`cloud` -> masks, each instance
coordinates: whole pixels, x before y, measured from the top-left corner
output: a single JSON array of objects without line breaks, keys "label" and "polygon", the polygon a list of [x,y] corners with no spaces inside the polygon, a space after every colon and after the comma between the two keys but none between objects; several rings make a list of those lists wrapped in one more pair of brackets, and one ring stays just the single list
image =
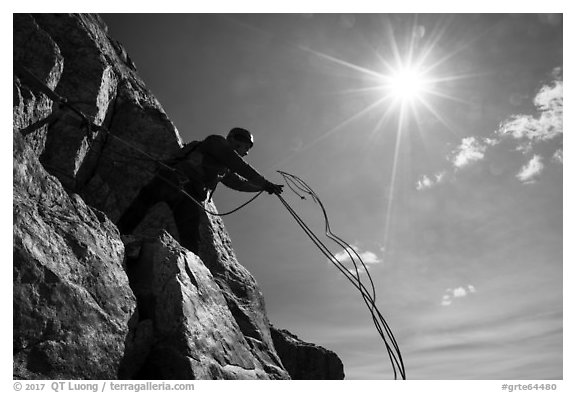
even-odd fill
[{"label": "cloud", "polygon": [[486,149],[487,145],[481,141],[478,140],[474,137],[468,137],[463,139],[458,147],[453,153],[453,156],[451,161],[454,166],[458,169],[462,168],[470,164],[470,163],[484,159]]},{"label": "cloud", "polygon": [[453,296],[456,297],[463,297],[467,295],[467,293],[466,289],[462,287],[459,287],[453,290]]},{"label": "cloud", "polygon": [[416,189],[420,191],[421,190],[430,188],[433,186],[433,182],[432,181],[428,176],[424,175],[417,181]]},{"label": "cloud", "polygon": [[[539,116],[521,114],[512,116],[505,121],[500,127],[497,133],[501,136],[527,140],[532,143],[542,141],[550,140],[563,133],[563,80],[555,80],[548,84],[543,86],[536,95],[533,101],[534,105],[539,112]],[[557,69],[554,73],[554,78],[561,78],[561,70]]]},{"label": "cloud", "polygon": [[498,139],[494,138],[484,138],[483,142],[484,140],[485,145],[490,146],[495,146],[499,144],[501,142]]},{"label": "cloud", "polygon": [[563,149],[558,149],[554,154],[552,158],[552,161],[561,164],[563,164]]},{"label": "cloud", "polygon": [[374,264],[381,263],[382,261],[377,255],[370,251],[367,251],[360,253],[360,255],[363,261],[367,264]]},{"label": "cloud", "polygon": [[[533,104],[537,114],[514,114],[501,124],[490,138],[471,136],[462,139],[457,147],[446,157],[452,168],[448,171],[441,172],[435,176],[423,175],[416,181],[416,190],[421,191],[429,189],[444,181],[446,177],[452,178],[458,171],[475,163],[485,160],[488,152],[497,152],[495,156],[497,160],[502,157],[502,152],[508,149],[511,140],[513,150],[520,152],[525,156],[532,155],[532,159],[523,166],[516,176],[519,181],[526,184],[534,183],[536,178],[541,174],[544,168],[544,163],[553,163],[563,165],[562,137],[563,133],[563,94],[562,67],[552,70],[550,82],[543,84],[534,97]],[[499,163],[490,163],[489,167],[492,174],[502,174],[505,169],[498,167],[504,163],[503,159]],[[500,150],[495,149],[498,145],[502,146]],[[510,165],[510,161],[506,161],[506,165]]]},{"label": "cloud", "polygon": [[[536,144],[553,140],[563,134],[563,92],[562,69],[558,68],[552,72],[553,82],[543,85],[534,98],[533,103],[539,114],[535,116],[531,115],[514,115],[501,125],[496,134],[503,138],[511,138],[520,142],[516,150],[526,154],[532,153]],[[529,184],[534,183],[536,178],[541,174],[544,168],[543,157],[535,154],[530,161],[525,164],[516,176],[522,183]],[[559,147],[549,161],[563,164],[563,150]]]},{"label": "cloud", "polygon": [[365,264],[368,265],[378,264],[382,262],[382,261],[374,252],[370,251],[361,251],[358,246],[352,245],[351,249],[345,250],[345,249],[339,252],[334,255],[338,261],[344,264],[352,261],[350,254],[358,263],[357,259],[356,254],[360,257]]},{"label": "cloud", "polygon": [[452,301],[451,296],[446,294],[445,296],[444,294],[441,304],[443,306],[448,306],[452,304]]},{"label": "cloud", "polygon": [[446,171],[443,171],[438,173],[432,178],[431,178],[426,175],[421,176],[418,180],[416,186],[416,190],[420,191],[431,188],[437,184],[442,182],[445,178],[446,174]]},{"label": "cloud", "polygon": [[521,170],[516,176],[522,183],[529,184],[534,182],[536,177],[541,173],[544,168],[542,161],[542,156],[534,155],[532,159],[524,166],[523,166]]},{"label": "cloud", "polygon": [[444,306],[450,306],[456,298],[463,298],[471,294],[476,293],[476,288],[472,285],[468,284],[466,287],[462,286],[452,289],[450,288],[446,289],[445,293],[442,298],[441,305]]}]

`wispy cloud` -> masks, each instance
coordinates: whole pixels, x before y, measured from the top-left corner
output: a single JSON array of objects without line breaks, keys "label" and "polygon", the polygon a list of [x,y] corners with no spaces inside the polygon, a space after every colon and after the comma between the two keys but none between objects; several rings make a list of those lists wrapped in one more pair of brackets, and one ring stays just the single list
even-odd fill
[{"label": "wispy cloud", "polygon": [[[335,254],[334,255],[339,262],[345,265],[350,264],[351,265],[352,261],[351,256],[353,257],[355,262],[359,262],[356,253],[367,266],[382,263],[382,259],[378,257],[378,255],[371,251],[367,250],[363,251],[357,246],[353,245],[350,249],[347,250],[345,249]],[[355,273],[355,269],[351,268],[350,271]],[[358,268],[362,268],[359,265]]]},{"label": "wispy cloud", "polygon": [[420,191],[421,190],[427,189],[432,187],[433,186],[433,182],[428,176],[424,175],[417,181],[416,189]]},{"label": "wispy cloud", "polygon": [[555,162],[562,164],[563,162],[563,149],[558,149],[554,154],[552,158],[552,161]]},{"label": "wispy cloud", "polygon": [[453,153],[451,161],[454,166],[458,169],[462,168],[470,164],[470,163],[484,159],[486,149],[487,145],[474,137],[468,137],[463,139],[462,139],[461,143],[456,149]]},{"label": "wispy cloud", "polygon": [[563,133],[563,80],[555,80],[550,84],[543,86],[534,98],[533,102],[537,110],[541,113],[537,116],[520,114],[512,116],[501,125],[498,133],[503,136],[509,136],[516,139],[526,139],[530,141],[542,141],[549,140]]},{"label": "wispy cloud", "polygon": [[[432,188],[441,182],[449,172],[455,173],[464,168],[486,159],[487,152],[506,140],[515,143],[515,150],[525,155],[533,154],[532,158],[522,166],[515,178],[525,184],[534,183],[545,167],[545,162],[563,165],[563,151],[560,139],[563,133],[563,93],[562,68],[558,67],[551,74],[551,82],[544,84],[534,97],[533,102],[537,115],[517,114],[511,116],[499,126],[492,138],[482,138],[471,136],[462,139],[457,147],[448,155],[447,160],[452,164],[452,171],[442,173],[441,177],[421,176],[416,183],[416,189],[420,191]],[[540,146],[547,142],[560,145],[551,156],[549,147]]]},{"label": "wispy cloud", "polygon": [[418,180],[416,184],[416,188],[419,192],[420,191],[431,188],[440,183],[443,182],[446,176],[446,171],[443,171],[436,174],[432,177],[430,177],[426,175],[421,176]]},{"label": "wispy cloud", "polygon": [[533,183],[536,177],[541,173],[544,168],[542,161],[542,156],[535,155],[526,165],[524,165],[516,177],[523,183]]},{"label": "wispy cloud", "polygon": [[445,293],[442,298],[441,305],[444,306],[450,306],[456,298],[462,298],[474,293],[476,293],[476,288],[472,285],[467,285],[466,287],[462,286],[452,289],[450,288],[446,289]]},{"label": "wispy cloud", "polygon": [[[534,98],[533,103],[539,114],[535,116],[522,114],[512,116],[502,124],[497,132],[498,136],[502,138],[511,138],[520,142],[517,149],[525,154],[531,153],[537,144],[551,140],[563,134],[563,92],[562,69],[557,67],[552,74],[553,78],[552,82],[542,86]],[[534,183],[536,178],[544,169],[543,159],[541,155],[534,155],[522,168],[516,177],[522,182],[526,184]],[[563,164],[563,152],[560,147],[552,157],[550,161]]]},{"label": "wispy cloud", "polygon": [[376,254],[371,251],[361,251],[358,246],[353,245],[349,251],[343,250],[335,254],[336,259],[343,263],[351,261],[350,254],[354,256],[356,252],[366,264],[375,264],[383,262]]}]

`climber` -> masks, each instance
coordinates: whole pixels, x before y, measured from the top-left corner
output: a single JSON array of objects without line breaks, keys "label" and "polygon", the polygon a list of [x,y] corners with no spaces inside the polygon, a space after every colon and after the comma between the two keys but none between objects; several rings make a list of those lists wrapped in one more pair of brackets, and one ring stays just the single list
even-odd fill
[{"label": "climber", "polygon": [[[252,192],[266,191],[270,194],[281,194],[284,186],[271,183],[242,159],[253,146],[253,136],[248,130],[241,128],[232,128],[225,139],[222,135],[211,135],[200,142],[194,142],[182,148],[177,157],[171,162],[173,170],[161,167],[157,175],[146,185],[141,190],[135,199],[123,214],[117,224],[121,234],[131,234],[145,216],[149,208],[161,201],[166,202],[172,210],[180,238],[180,244],[194,253],[198,253],[200,207],[187,196],[191,196],[202,204],[220,181],[228,187],[239,191]],[[188,195],[178,191],[176,185],[183,189]]]}]

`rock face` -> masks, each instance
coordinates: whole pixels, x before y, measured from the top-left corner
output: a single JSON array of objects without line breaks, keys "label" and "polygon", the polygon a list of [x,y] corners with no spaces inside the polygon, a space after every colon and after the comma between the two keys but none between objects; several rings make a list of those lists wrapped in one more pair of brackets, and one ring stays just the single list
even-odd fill
[{"label": "rock face", "polygon": [[292,379],[303,380],[332,379],[344,379],[344,368],[342,363],[338,356],[333,352],[313,344],[304,342],[288,331],[283,329],[277,329],[272,327],[271,332],[275,347],[286,369],[289,373]]},{"label": "rock face", "polygon": [[56,179],[44,171],[33,151],[15,131],[14,136],[14,209],[13,255],[14,285],[13,293],[14,311],[14,374],[18,378],[65,379],[103,379],[114,378],[124,353],[124,342],[128,332],[128,322],[135,310],[136,303],[123,267],[124,249],[117,230],[105,215],[89,208],[79,196],[67,194]]},{"label": "rock face", "polygon": [[127,366],[134,369],[125,371],[127,377],[182,379],[250,379],[287,378],[287,374],[275,353],[264,346],[256,347],[239,327],[223,292],[208,269],[196,255],[183,248],[165,232],[142,243],[138,259],[132,260],[128,268],[131,284],[138,299],[139,320],[130,343]]},{"label": "rock face", "polygon": [[158,204],[131,237],[121,238],[114,223],[154,172],[156,163],[150,158],[165,159],[181,146],[179,134],[154,96],[148,91],[123,47],[107,35],[107,27],[97,15],[72,14],[14,14],[14,61],[87,115],[89,122],[54,103],[38,90],[37,81],[14,69],[14,199],[13,203],[14,223],[14,374],[15,378],[70,379],[156,378],[161,379],[238,379],[343,378],[332,353],[315,346],[302,357],[302,341],[278,339],[267,318],[263,296],[253,276],[237,261],[223,222],[217,217],[204,215],[201,219],[201,244],[198,256],[181,247],[170,211],[162,204]]}]

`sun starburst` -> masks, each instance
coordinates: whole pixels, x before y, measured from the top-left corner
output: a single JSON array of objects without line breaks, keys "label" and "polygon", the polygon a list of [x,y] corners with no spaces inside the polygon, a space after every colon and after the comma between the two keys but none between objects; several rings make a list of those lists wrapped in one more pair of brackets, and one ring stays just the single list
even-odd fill
[{"label": "sun starburst", "polygon": [[446,25],[432,32],[428,40],[423,40],[425,29],[415,22],[411,31],[403,39],[401,44],[396,38],[394,30],[390,27],[384,36],[390,38],[385,52],[373,51],[380,63],[367,67],[353,63],[334,56],[305,47],[298,48],[331,63],[348,69],[369,83],[364,86],[347,90],[346,93],[365,94],[373,99],[367,99],[367,105],[341,121],[314,140],[307,143],[304,149],[308,148],[366,116],[380,110],[379,118],[375,123],[369,136],[389,135],[392,128],[395,132],[395,141],[391,175],[385,216],[384,245],[387,246],[391,221],[399,158],[401,151],[402,134],[416,128],[421,132],[419,126],[425,118],[432,118],[450,130],[454,129],[436,104],[441,100],[450,100],[461,103],[466,101],[450,92],[448,86],[460,79],[471,78],[471,74],[462,74],[450,73],[450,60],[462,49],[467,47],[465,43],[455,46],[453,51],[442,56],[437,47],[446,29]]},{"label": "sun starburst", "polygon": [[397,69],[388,75],[384,75],[382,78],[384,83],[384,89],[388,91],[392,98],[402,104],[411,104],[417,101],[423,100],[425,95],[432,84],[432,79],[429,77],[421,70],[417,67],[408,65]]}]

